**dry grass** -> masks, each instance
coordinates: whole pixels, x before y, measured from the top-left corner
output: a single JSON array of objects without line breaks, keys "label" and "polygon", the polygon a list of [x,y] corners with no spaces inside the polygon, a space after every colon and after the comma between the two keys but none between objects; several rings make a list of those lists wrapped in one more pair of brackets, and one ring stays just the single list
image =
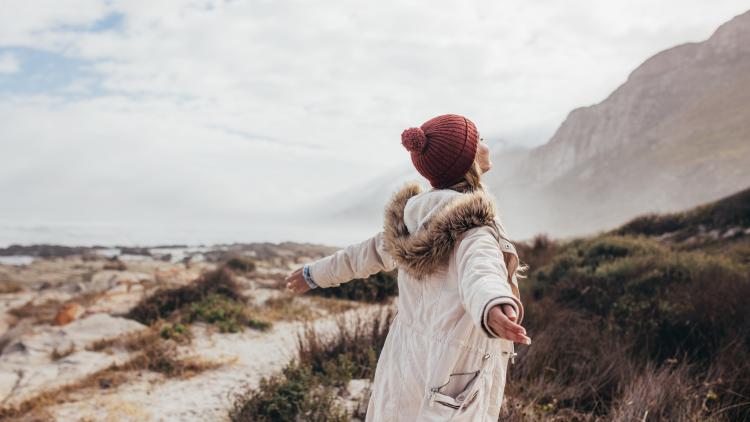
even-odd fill
[{"label": "dry grass", "polygon": [[83,379],[56,389],[44,392],[37,395],[14,406],[8,407],[0,408],[0,420],[6,421],[50,421],[54,420],[50,414],[45,409],[51,406],[64,403],[70,401],[74,393],[90,388],[114,388],[124,383],[128,378],[126,374],[120,371],[114,365],[90,375]]},{"label": "dry grass", "polygon": [[61,301],[56,299],[51,299],[39,304],[34,304],[30,301],[23,305],[7,311],[16,318],[15,324],[24,319],[30,319],[33,324],[52,324],[56,315],[65,305],[75,303],[85,308],[93,304],[107,293],[104,292],[89,292],[70,299],[65,301]]},{"label": "dry grass", "polygon": [[321,297],[317,296],[309,296],[308,299],[317,307],[324,310],[329,314],[337,314],[342,313],[360,306],[363,306],[359,302],[341,299]]},{"label": "dry grass", "polygon": [[217,368],[222,364],[191,358],[174,358],[174,347],[167,347],[164,344],[148,348],[129,361],[121,365],[113,365],[88,376],[81,380],[50,391],[44,392],[14,406],[0,409],[0,420],[49,420],[50,416],[44,408],[72,401],[74,394],[87,390],[100,390],[116,388],[131,379],[128,373],[132,371],[147,370],[161,373],[168,377],[175,377],[188,378],[204,371]]},{"label": "dry grass", "polygon": [[24,290],[24,285],[20,282],[9,280],[0,281],[0,294],[7,294],[16,293],[20,292]]},{"label": "dry grass", "polygon": [[299,300],[301,299],[290,294],[283,294],[277,297],[272,297],[266,300],[262,305],[254,307],[254,310],[265,319],[271,321],[302,321],[311,320],[321,316],[319,312],[314,311],[310,306]]},{"label": "dry grass", "polygon": [[118,258],[114,258],[114,259],[109,260],[104,264],[102,268],[103,270],[126,271],[127,269],[127,265]]},{"label": "dry grass", "polygon": [[71,344],[68,348],[64,349],[62,349],[54,348],[52,352],[50,354],[50,358],[54,361],[61,359],[70,355],[76,351],[75,345]]},{"label": "dry grass", "polygon": [[63,304],[63,302],[53,299],[51,299],[39,304],[33,304],[31,301],[19,307],[13,308],[8,312],[19,320],[27,318],[32,319],[35,324],[51,324],[58,311]]},{"label": "dry grass", "polygon": [[181,377],[188,376],[218,367],[216,363],[206,362],[197,358],[180,356],[178,348],[179,344],[189,342],[191,338],[189,334],[176,338],[164,335],[165,328],[175,328],[168,324],[154,326],[147,330],[95,343],[90,346],[88,350],[101,352],[106,350],[119,348],[135,354],[128,362],[119,366],[119,370],[148,370],[164,374],[169,377]]},{"label": "dry grass", "polygon": [[254,308],[257,313],[265,319],[273,321],[306,321],[313,320],[328,315],[341,313],[362,305],[360,303],[347,300],[332,298],[328,298],[317,296],[299,296],[285,292],[278,296],[267,299],[263,304]]},{"label": "dry grass", "polygon": [[358,317],[347,321],[342,317],[337,320],[338,329],[334,333],[316,331],[310,323],[298,338],[299,348],[298,356],[279,375],[263,379],[258,389],[238,395],[230,415],[231,421],[278,421],[285,420],[328,421],[347,421],[351,418],[337,403],[336,397],[352,378],[372,378],[377,359],[386,337],[390,323],[395,315],[392,308],[388,308],[374,318]]},{"label": "dry grass", "polygon": [[70,401],[74,394],[88,389],[99,390],[116,388],[130,379],[129,373],[140,371],[149,371],[159,373],[168,378],[188,378],[208,370],[216,369],[224,363],[208,361],[197,357],[181,356],[177,341],[163,338],[159,330],[155,327],[150,329],[95,343],[86,349],[105,353],[108,349],[121,348],[133,354],[125,363],[113,365],[75,382],[37,395],[14,406],[0,409],[0,420],[48,420],[49,416],[44,409],[50,406]]}]

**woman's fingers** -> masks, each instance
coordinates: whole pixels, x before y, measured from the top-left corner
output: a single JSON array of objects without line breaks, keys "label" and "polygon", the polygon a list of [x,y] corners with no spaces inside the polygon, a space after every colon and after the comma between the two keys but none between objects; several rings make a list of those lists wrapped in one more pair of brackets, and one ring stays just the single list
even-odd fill
[{"label": "woman's fingers", "polygon": [[517,323],[508,319],[507,318],[502,322],[509,330],[513,330],[513,331],[525,334],[526,332],[526,328]]},{"label": "woman's fingers", "polygon": [[489,321],[489,325],[499,336],[519,343],[530,344],[531,340],[526,334],[525,328],[509,319],[505,313],[501,306],[497,306],[490,310]]},{"label": "woman's fingers", "polygon": [[302,272],[302,268],[299,268],[291,273],[290,275],[285,278],[286,284],[286,288],[296,293],[303,293],[310,289],[304,279]]},{"label": "woman's fingers", "polygon": [[505,314],[511,321],[515,322],[517,319],[517,315],[515,309],[512,305],[508,304],[502,304],[502,309]]},{"label": "woman's fingers", "polygon": [[494,332],[495,332],[501,337],[512,341],[518,343],[530,344],[530,338],[522,333],[515,332],[505,329],[501,326],[497,327],[492,327]]}]

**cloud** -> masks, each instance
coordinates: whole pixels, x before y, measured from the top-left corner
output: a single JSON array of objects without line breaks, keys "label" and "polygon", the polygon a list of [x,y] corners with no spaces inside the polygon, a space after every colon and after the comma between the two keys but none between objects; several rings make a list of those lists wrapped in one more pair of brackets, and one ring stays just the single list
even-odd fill
[{"label": "cloud", "polygon": [[656,4],[645,0],[601,2],[584,1],[424,2],[331,0],[308,5],[290,1],[152,1],[40,0],[32,3],[17,1],[13,13],[0,14],[0,189],[17,199],[0,211],[0,219],[98,219],[239,218],[257,212],[299,210],[307,200],[366,181],[393,167],[411,164],[397,137],[404,129],[446,112],[470,115],[486,137],[529,145],[543,144],[571,109],[600,101],[648,56],[680,42],[704,40],[722,22],[743,11],[744,2],[663,1]]},{"label": "cloud", "polygon": [[20,64],[17,58],[13,54],[5,53],[0,55],[0,74],[8,74],[17,73],[21,68]]}]

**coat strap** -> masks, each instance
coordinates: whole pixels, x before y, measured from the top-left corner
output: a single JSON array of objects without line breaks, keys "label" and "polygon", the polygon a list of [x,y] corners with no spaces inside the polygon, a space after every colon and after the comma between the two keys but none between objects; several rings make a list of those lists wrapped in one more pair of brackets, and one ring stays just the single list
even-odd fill
[{"label": "coat strap", "polygon": [[[469,391],[465,392],[465,398],[462,402],[460,406],[453,411],[448,421],[452,421],[456,414],[460,412],[464,407],[468,401],[468,398],[472,396],[475,390],[480,386],[485,387],[484,382],[481,383],[482,379],[478,379],[472,386]],[[491,356],[490,354],[485,354],[482,358],[482,363],[477,377],[484,377],[485,367]]]},{"label": "coat strap", "polygon": [[516,248],[510,240],[503,234],[505,230],[501,230],[497,221],[493,219],[493,224],[489,227],[492,229],[493,235],[498,242],[500,246],[505,264],[508,271],[508,282],[515,297],[521,302],[520,292],[517,285],[517,280],[515,273],[519,264],[519,259]]}]

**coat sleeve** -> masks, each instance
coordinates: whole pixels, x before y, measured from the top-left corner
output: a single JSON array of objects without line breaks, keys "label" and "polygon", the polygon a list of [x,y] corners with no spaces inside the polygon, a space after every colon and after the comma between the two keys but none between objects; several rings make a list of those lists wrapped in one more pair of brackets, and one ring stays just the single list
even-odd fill
[{"label": "coat sleeve", "polygon": [[396,268],[396,263],[390,255],[383,249],[383,232],[381,231],[373,236],[359,243],[350,245],[330,255],[310,263],[310,274],[315,283],[322,287],[334,287],[357,278],[363,278],[380,271],[390,271]]},{"label": "coat sleeve", "polygon": [[490,309],[496,305],[503,304],[509,304],[513,306],[518,316],[517,323],[521,324],[523,317],[523,308],[520,302],[515,297],[508,282],[508,274],[501,250],[489,227],[481,226],[466,231],[455,248],[455,260],[458,276],[459,294],[465,308],[475,323],[479,327],[490,337],[497,338],[496,334],[490,330],[487,323]]}]

